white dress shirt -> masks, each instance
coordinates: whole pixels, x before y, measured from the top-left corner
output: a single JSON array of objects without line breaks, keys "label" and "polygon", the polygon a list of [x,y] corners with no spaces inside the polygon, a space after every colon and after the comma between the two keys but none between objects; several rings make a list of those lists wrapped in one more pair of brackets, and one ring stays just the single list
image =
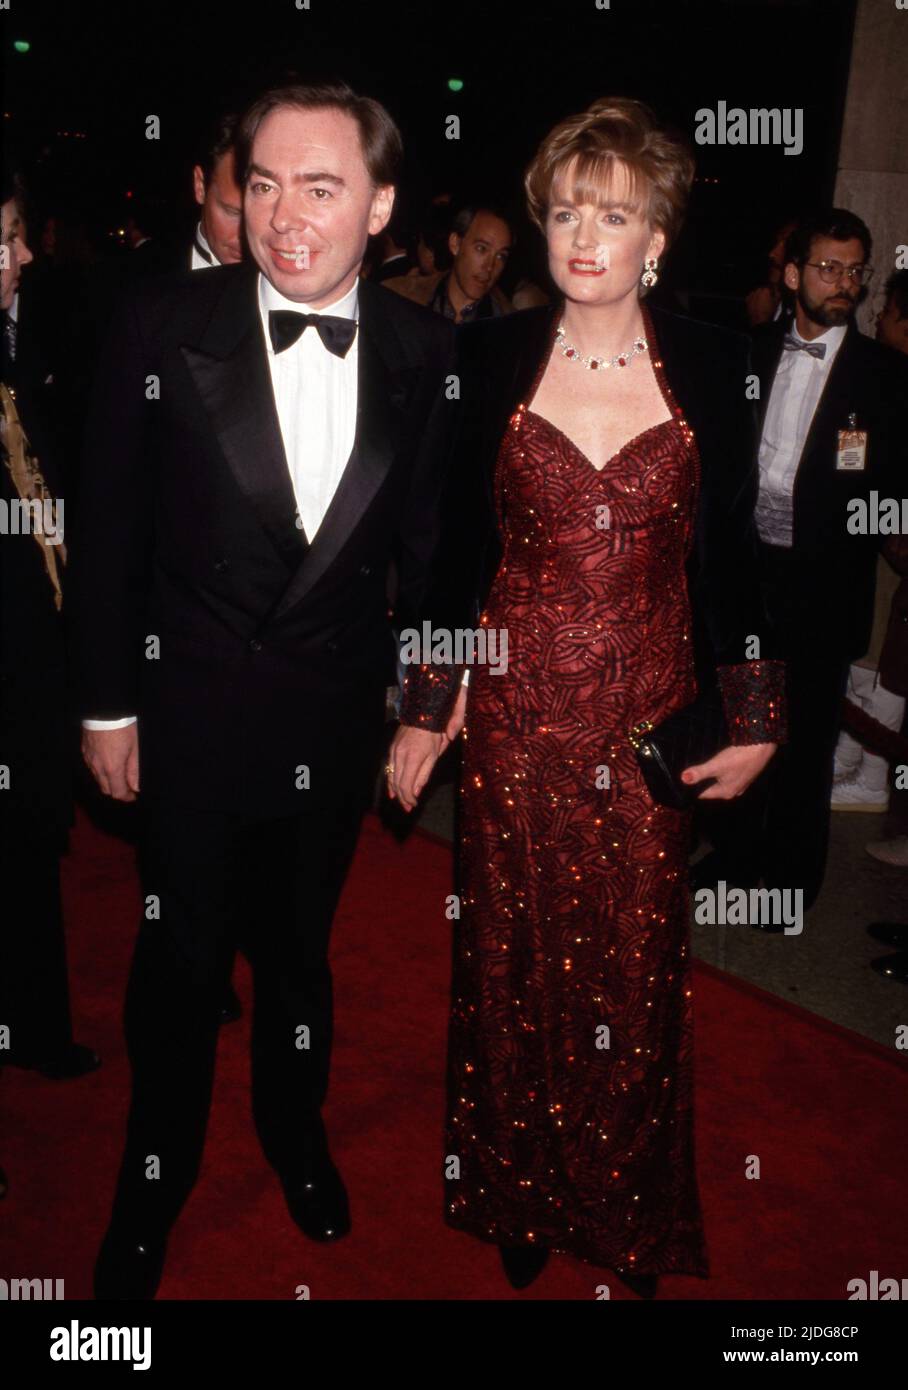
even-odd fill
[{"label": "white dress shirt", "polygon": [[298,512],[306,536],[311,543],[327,511],[350,456],[355,436],[358,389],[358,333],[345,357],[341,358],[327,351],[314,327],[307,327],[294,345],[275,355],[268,330],[268,311],[281,309],[355,319],[358,315],[358,280],[341,299],[318,310],[286,298],[261,274],[259,278],[259,305],[275,401]]},{"label": "white dress shirt", "polygon": [[[191,249],[190,266],[191,270],[210,268],[221,264],[204,235],[200,221],[196,230],[193,244]],[[211,259],[206,259],[198,250],[199,245]]]},{"label": "white dress shirt", "polygon": [[[351,454],[355,436],[358,392],[358,332],[344,359],[332,354],[323,344],[314,326],[308,326],[292,346],[275,355],[268,330],[268,314],[273,308],[357,319],[358,315],[358,280],[339,301],[319,309],[286,298],[260,273],[258,299],[261,324],[278,418],[297,508],[297,519],[310,543],[323,520]],[[117,729],[135,722],[135,716],[114,720],[84,719],[84,729]]]},{"label": "white dress shirt", "polygon": [[[759,492],[756,510],[756,522],[759,535],[765,543],[788,547],[792,546],[793,488],[802,453],[818,403],[827,382],[830,369],[847,331],[845,326],[834,326],[810,342],[827,345],[824,357],[819,359],[802,350],[783,350],[776,371],[767,405],[759,451]],[[790,332],[795,339],[805,341],[793,322]]]}]

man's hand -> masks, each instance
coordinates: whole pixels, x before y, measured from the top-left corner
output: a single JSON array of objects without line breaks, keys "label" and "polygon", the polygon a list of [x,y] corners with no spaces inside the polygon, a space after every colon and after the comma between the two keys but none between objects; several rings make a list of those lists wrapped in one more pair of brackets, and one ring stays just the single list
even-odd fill
[{"label": "man's hand", "polygon": [[684,783],[695,783],[709,777],[717,777],[717,781],[699,794],[697,799],[732,799],[741,795],[762,771],[776,750],[778,744],[772,743],[728,746],[706,762],[685,769],[680,776]]},{"label": "man's hand", "polygon": [[117,800],[128,802],[135,801],[139,792],[138,745],[137,725],[135,722],[122,728],[103,730],[83,729],[81,746],[83,758],[103,793]]}]

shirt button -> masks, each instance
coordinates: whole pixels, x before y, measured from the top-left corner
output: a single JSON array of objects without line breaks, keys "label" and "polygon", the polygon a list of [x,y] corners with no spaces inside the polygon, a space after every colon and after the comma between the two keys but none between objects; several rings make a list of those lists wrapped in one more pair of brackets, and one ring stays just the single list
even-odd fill
[{"label": "shirt button", "polygon": [[368,565],[361,565],[360,572],[361,576],[366,577],[371,574],[371,567]]},{"label": "shirt button", "polygon": [[219,558],[214,563],[214,570],[219,573],[224,573],[228,567],[228,563],[225,559]]},{"label": "shirt button", "polygon": [[250,650],[255,653],[260,651],[262,647],[261,641],[257,639],[251,639],[248,645]]}]

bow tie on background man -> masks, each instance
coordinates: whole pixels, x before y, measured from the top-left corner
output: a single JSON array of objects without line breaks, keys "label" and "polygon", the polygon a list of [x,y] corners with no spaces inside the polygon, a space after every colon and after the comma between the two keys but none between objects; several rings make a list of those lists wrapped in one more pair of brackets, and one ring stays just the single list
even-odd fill
[{"label": "bow tie on background man", "polygon": [[269,332],[274,353],[279,353],[294,344],[309,324],[315,327],[324,346],[334,355],[344,358],[347,354],[356,334],[357,324],[353,319],[328,315],[310,314],[288,310],[270,310],[269,315]]},{"label": "bow tie on background man", "polygon": [[788,351],[804,351],[816,358],[821,359],[825,357],[826,343],[814,343],[801,340],[791,335],[786,335],[783,344],[783,350]]}]

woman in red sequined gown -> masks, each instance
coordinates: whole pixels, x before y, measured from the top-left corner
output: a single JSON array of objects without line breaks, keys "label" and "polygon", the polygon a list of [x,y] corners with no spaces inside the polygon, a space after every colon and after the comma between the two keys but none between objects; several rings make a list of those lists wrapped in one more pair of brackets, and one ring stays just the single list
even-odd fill
[{"label": "woman in red sequined gown", "polygon": [[[464,432],[441,578],[470,569],[465,538],[482,513],[482,481],[471,492],[466,460],[483,458],[482,439],[497,437],[489,500],[497,545],[477,547],[492,581],[472,580],[482,627],[507,636],[507,670],[478,663],[459,693],[463,667],[426,664],[409,676],[388,784],[406,807],[412,805],[436,756],[463,723],[460,890],[449,1048],[450,1089],[446,1141],[446,1218],[451,1225],[499,1245],[512,1284],[525,1287],[553,1249],[617,1271],[641,1293],[653,1294],[658,1273],[709,1273],[694,1161],[692,1039],[687,867],[689,816],[653,803],[627,734],[642,717],[657,723],[696,695],[695,630],[687,568],[692,551],[701,550],[708,586],[727,586],[742,608],[733,637],[712,643],[734,743],[694,775],[719,778],[706,796],[736,796],[764,766],[781,734],[781,666],[770,661],[744,662],[743,634],[760,631],[753,571],[748,571],[749,518],[734,514],[753,439],[746,420],[714,443],[704,422],[708,456],[732,444],[743,454],[732,490],[701,486],[699,440],[663,363],[663,336],[680,362],[703,350],[660,315],[658,324],[636,297],[641,264],[661,252],[676,209],[657,201],[660,187],[689,184],[689,158],[635,102],[602,103],[552,133],[528,175],[531,207],[541,202],[552,273],[566,297],[553,311],[534,310],[463,335],[462,393],[496,403]],[[608,350],[610,325],[627,350],[590,369],[583,360],[595,332]],[[721,341],[714,388],[725,391],[728,355]],[[713,545],[711,511],[735,534]],[[603,147],[621,156],[603,189]],[[720,551],[731,543],[737,575],[723,574]],[[729,629],[717,600],[706,626]],[[723,415],[704,399],[696,413]],[[736,372],[747,365],[735,343]]]}]

